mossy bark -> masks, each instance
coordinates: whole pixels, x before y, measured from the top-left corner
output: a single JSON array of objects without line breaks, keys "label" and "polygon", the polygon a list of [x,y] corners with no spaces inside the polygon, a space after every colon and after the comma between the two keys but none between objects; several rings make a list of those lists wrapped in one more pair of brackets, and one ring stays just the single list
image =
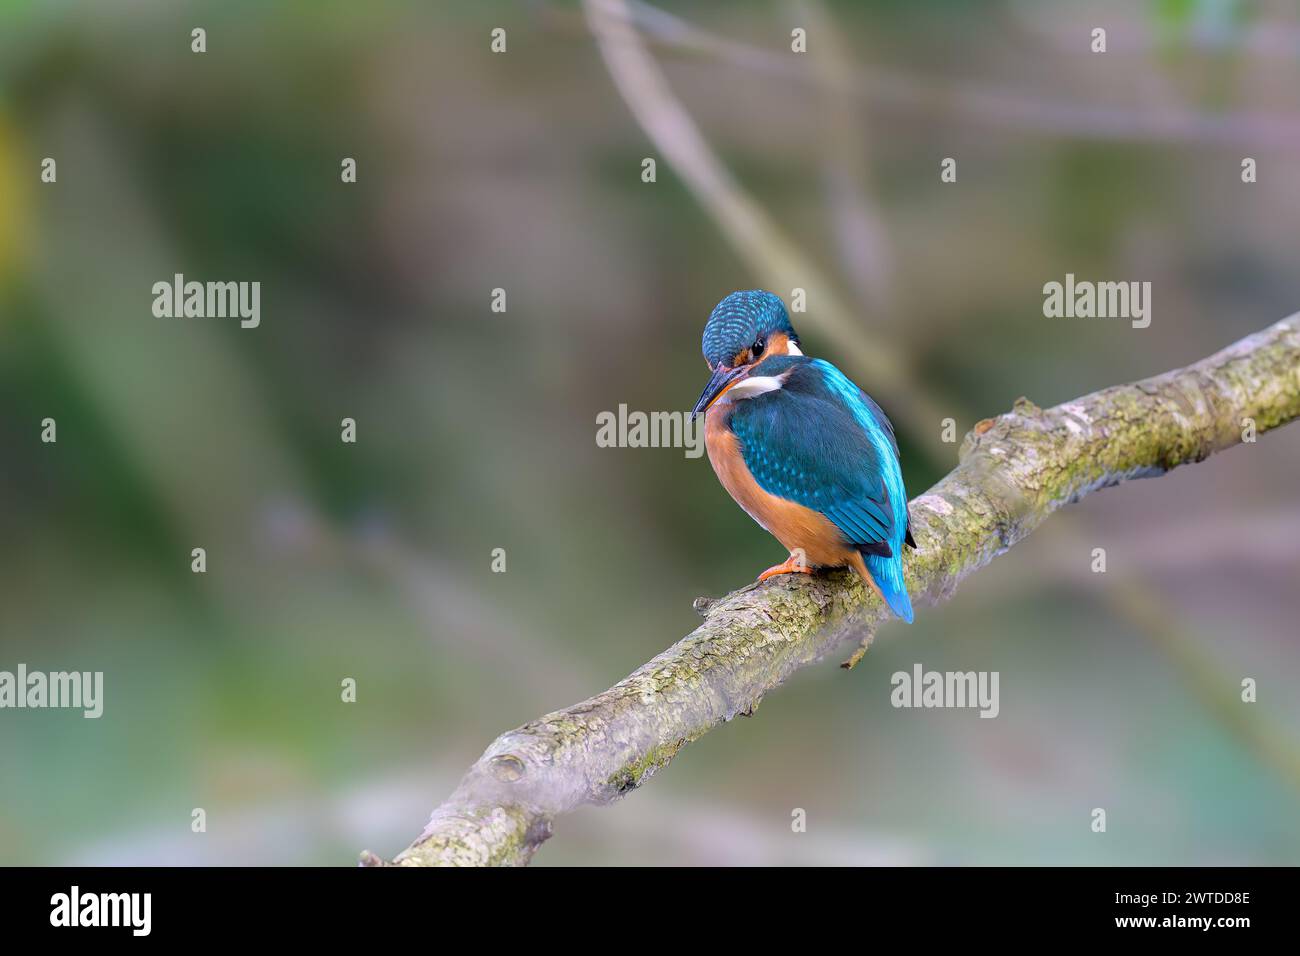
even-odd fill
[{"label": "mossy bark", "polygon": [[[864,649],[888,611],[849,571],[780,576],[709,602],[696,602],[705,620],[696,630],[607,691],[504,734],[491,744],[414,843],[393,861],[398,865],[523,865],[548,836],[555,817],[584,804],[608,804],[641,785],[688,743],[734,716],[752,714],[763,696],[799,669],[856,640]],[[1249,427],[1259,434],[1300,417],[1300,316],[1294,316],[1189,367],[1129,385],[1112,387],[1044,411],[1023,398],[1007,414],[980,422],[964,440],[958,467],[910,505],[917,550],[908,554],[906,574],[915,603],[933,604],[950,596],[961,579],[1022,539],[1056,509],[1100,488],[1133,478],[1155,476],[1240,442]],[[373,866],[382,862],[367,853],[362,861]]]}]

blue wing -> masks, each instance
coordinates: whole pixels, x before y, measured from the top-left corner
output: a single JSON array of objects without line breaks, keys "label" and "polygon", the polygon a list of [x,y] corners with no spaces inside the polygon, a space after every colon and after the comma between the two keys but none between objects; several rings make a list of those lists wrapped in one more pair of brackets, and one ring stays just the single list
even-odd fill
[{"label": "blue wing", "polygon": [[891,609],[905,621],[912,622],[913,613],[903,574],[902,549],[904,542],[913,546],[904,487],[893,429],[880,407],[838,369],[823,360],[788,358],[769,359],[752,374],[786,373],[784,387],[738,402],[729,424],[737,437],[745,463],[762,489],[823,513],[863,555],[865,566]]},{"label": "blue wing", "polygon": [[880,409],[837,369],[819,359],[793,364],[784,388],[738,403],[730,421],[747,466],[762,489],[820,512],[834,523],[848,542],[866,553],[888,556],[898,550],[906,529],[905,498],[891,426]]}]

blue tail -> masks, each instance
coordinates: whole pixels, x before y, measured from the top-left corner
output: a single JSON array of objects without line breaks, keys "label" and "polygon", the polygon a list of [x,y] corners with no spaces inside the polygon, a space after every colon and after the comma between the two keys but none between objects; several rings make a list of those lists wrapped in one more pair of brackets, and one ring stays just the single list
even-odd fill
[{"label": "blue tail", "polygon": [[913,610],[904,580],[901,554],[896,554],[888,558],[875,555],[864,555],[865,564],[873,579],[893,613],[908,623],[913,623]]}]

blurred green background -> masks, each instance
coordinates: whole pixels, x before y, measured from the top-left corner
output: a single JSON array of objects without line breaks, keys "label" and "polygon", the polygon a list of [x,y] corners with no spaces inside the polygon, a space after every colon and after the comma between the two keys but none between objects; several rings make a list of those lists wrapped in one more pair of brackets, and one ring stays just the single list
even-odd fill
[{"label": "blurred green background", "polygon": [[[497,733],[604,689],[694,627],[693,598],[738,588],[785,553],[726,497],[706,462],[674,449],[598,449],[599,411],[689,409],[705,379],[698,334],[722,295],[806,274],[805,350],[841,364],[898,422],[908,488],[916,496],[954,465],[957,446],[939,442],[942,416],[963,432],[1025,394],[1043,406],[1190,362],[1300,307],[1300,15],[1294,2],[633,4],[627,9],[707,151],[801,261],[765,272],[755,233],[729,231],[628,110],[577,3],[116,3],[0,1],[0,668],[104,670],[105,715],[95,722],[70,711],[0,711],[0,863],[352,864],[363,846],[392,857]],[[1089,497],[906,627],[889,624],[858,670],[814,666],[766,701],[758,714],[708,734],[627,801],[563,818],[536,863],[1299,863],[1300,426],[1192,467]],[[889,676],[913,666],[1001,672],[1001,715],[891,709]],[[1043,318],[1041,286],[1065,276],[1153,282],[1153,324]],[[151,285],[180,272],[192,279],[261,281],[262,323],[153,317]],[[1245,676],[1259,680],[1259,703],[1236,701]],[[1108,52],[1088,52],[1092,27],[1108,28]],[[958,159],[958,182],[939,183],[941,158]],[[1108,573],[1091,574],[1091,548],[1107,548]],[[190,550],[207,548],[208,573],[190,573]],[[1241,183],[1241,157],[1258,160],[1259,182]],[[57,419],[58,444],[40,443],[42,418]],[[809,53],[790,52],[790,30],[804,26]],[[341,158],[357,158],[358,182],[340,182]],[[357,419],[357,444],[340,442],[341,418]],[[1107,835],[1088,829],[1096,806],[1109,812]],[[45,156],[57,158],[57,184],[39,182]],[[207,53],[190,52],[191,28],[207,30]],[[492,28],[507,30],[507,53],[489,51]],[[357,703],[339,701],[344,677],[358,681]],[[658,158],[657,183],[640,180],[645,156]],[[491,549],[505,548],[508,572],[491,573]],[[807,833],[790,832],[793,808],[807,811]],[[190,832],[194,807],[207,811],[207,833]],[[489,309],[495,287],[508,292],[506,313]]]}]

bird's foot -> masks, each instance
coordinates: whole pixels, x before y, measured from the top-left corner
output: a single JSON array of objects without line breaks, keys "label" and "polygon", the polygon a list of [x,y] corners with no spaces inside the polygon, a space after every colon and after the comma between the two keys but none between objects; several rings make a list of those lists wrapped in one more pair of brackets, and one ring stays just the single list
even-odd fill
[{"label": "bird's foot", "polygon": [[802,563],[801,555],[792,554],[786,561],[781,564],[771,567],[760,574],[757,581],[762,582],[773,576],[792,573],[805,573],[809,574],[813,573],[813,568]]}]

